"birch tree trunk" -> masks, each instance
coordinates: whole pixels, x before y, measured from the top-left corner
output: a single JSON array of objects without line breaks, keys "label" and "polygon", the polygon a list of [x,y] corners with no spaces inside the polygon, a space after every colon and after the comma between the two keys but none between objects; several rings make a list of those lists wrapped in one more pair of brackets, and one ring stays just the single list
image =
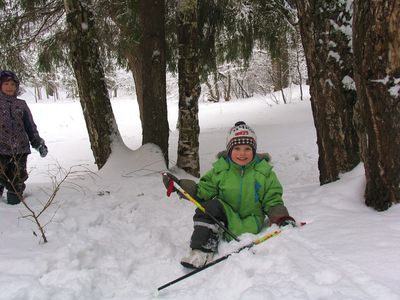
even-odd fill
[{"label": "birch tree trunk", "polygon": [[317,140],[319,155],[318,165],[320,173],[320,183],[324,184],[337,180],[341,172],[349,171],[359,163],[359,151],[358,138],[353,121],[353,113],[356,100],[356,93],[354,89],[353,72],[352,68],[353,58],[351,50],[351,37],[347,34],[346,29],[351,31],[351,16],[345,1],[307,0],[296,0],[297,4],[302,42],[304,48],[307,64],[310,86],[311,103],[317,135]]},{"label": "birch tree trunk", "polygon": [[94,18],[91,8],[92,0],[66,0],[64,1],[68,31],[70,60],[75,74],[79,91],[80,101],[82,108],[95,161],[99,169],[103,167],[111,153],[111,147],[113,142],[121,139],[113,113],[106,86],[103,68],[100,61],[98,46],[95,29]]},{"label": "birch tree trunk", "polygon": [[199,133],[200,131],[198,119],[198,101],[201,89],[200,85],[199,74],[198,31],[197,14],[198,0],[178,0],[177,7],[178,41],[179,59],[178,63],[179,103],[179,132],[178,151],[177,166],[196,177],[200,177],[199,150]]},{"label": "birch tree trunk", "polygon": [[400,36],[399,32],[400,16],[400,2],[396,0],[354,0],[353,34],[355,79],[358,97],[358,118],[360,125],[361,152],[364,163],[366,179],[365,201],[367,205],[379,211],[386,210],[391,204],[400,202],[400,69]]}]

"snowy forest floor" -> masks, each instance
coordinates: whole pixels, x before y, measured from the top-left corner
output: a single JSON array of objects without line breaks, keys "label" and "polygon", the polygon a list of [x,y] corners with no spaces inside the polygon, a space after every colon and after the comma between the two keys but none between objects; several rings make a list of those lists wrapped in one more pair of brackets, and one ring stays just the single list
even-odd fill
[{"label": "snowy forest floor", "polygon": [[[400,206],[395,206],[384,212],[377,212],[365,206],[363,196],[365,182],[362,164],[336,182],[322,186],[318,184],[317,145],[309,100],[300,101],[296,89],[290,96],[290,104],[270,105],[267,96],[221,103],[199,103],[201,174],[210,168],[217,152],[224,149],[227,130],[238,120],[246,121],[257,132],[259,152],[269,152],[276,172],[284,187],[285,203],[294,219],[307,222],[305,227],[284,230],[282,234],[252,248],[233,255],[225,261],[155,294],[158,287],[189,272],[179,264],[180,258],[188,253],[195,205],[174,196],[167,198],[160,173],[166,169],[159,150],[151,145],[140,146],[141,136],[139,117],[135,100],[121,97],[113,100],[113,108],[125,145],[116,145],[111,158],[101,171],[96,171],[79,102],[39,103],[28,101],[40,132],[49,147],[49,154],[44,160],[35,152],[29,158],[30,177],[27,182],[26,201],[38,212],[52,191],[51,175],[62,167],[83,171],[70,177],[56,196],[56,201],[41,218],[49,243],[43,244],[35,224],[24,218],[28,211],[21,205],[13,206],[7,205],[3,196],[0,203],[0,300],[153,299],[317,299],[400,299],[400,221]],[[178,134],[175,128],[177,117],[177,102],[173,99],[169,101],[170,143],[170,164],[175,164]],[[241,237],[241,242],[221,242],[218,255],[225,255],[258,237],[247,233]],[[190,176],[173,167],[174,173],[181,178]],[[275,230],[275,226],[265,229],[260,235]]]}]

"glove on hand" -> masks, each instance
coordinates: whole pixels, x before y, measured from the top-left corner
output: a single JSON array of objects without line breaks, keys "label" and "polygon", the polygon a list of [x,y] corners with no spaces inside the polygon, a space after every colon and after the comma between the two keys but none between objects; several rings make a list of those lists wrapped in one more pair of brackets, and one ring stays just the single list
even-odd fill
[{"label": "glove on hand", "polygon": [[44,143],[40,145],[37,149],[39,151],[40,155],[42,158],[46,157],[48,153],[48,149],[46,145]]},{"label": "glove on hand", "polygon": [[284,227],[289,225],[293,227],[297,227],[295,219],[289,216],[285,216],[280,218],[276,221],[276,224],[280,227]]}]

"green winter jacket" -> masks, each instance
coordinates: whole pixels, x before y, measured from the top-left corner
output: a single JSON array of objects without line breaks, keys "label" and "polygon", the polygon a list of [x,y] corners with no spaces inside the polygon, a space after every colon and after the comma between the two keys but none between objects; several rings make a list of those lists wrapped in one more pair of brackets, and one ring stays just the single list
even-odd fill
[{"label": "green winter jacket", "polygon": [[[227,217],[228,227],[231,231],[237,235],[245,233],[251,233],[255,234],[261,231],[265,216],[275,206],[283,206],[282,193],[282,187],[270,164],[265,159],[261,159],[256,155],[252,162],[245,166],[240,166],[234,163],[228,158],[221,157],[213,164],[213,168],[202,177],[197,185],[197,197],[206,201],[211,199],[216,196],[223,206]],[[229,236],[224,237],[229,240]]]}]

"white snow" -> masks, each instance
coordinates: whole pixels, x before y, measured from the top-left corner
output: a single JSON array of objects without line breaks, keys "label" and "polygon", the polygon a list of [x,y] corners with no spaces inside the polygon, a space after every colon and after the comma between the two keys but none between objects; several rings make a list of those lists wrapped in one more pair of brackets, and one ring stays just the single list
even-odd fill
[{"label": "white snow", "polygon": [[[200,103],[200,154],[202,175],[210,168],[217,152],[224,148],[226,131],[238,120],[245,120],[257,132],[259,152],[270,152],[275,169],[284,187],[285,204],[295,219],[307,222],[306,226],[288,230],[252,248],[233,255],[223,262],[156,293],[157,288],[188,272],[179,263],[181,257],[187,254],[192,227],[193,204],[173,196],[167,199],[160,173],[165,169],[159,149],[152,145],[141,146],[141,130],[136,101],[128,98],[113,99],[113,106],[119,128],[126,145],[115,145],[113,155],[103,169],[97,173],[89,144],[80,104],[66,100],[61,103],[29,103],[37,125],[49,148],[49,155],[43,159],[34,151],[29,157],[30,178],[27,182],[26,200],[37,212],[53,188],[48,172],[59,167],[84,170],[84,166],[93,172],[71,177],[57,195],[56,202],[42,218],[43,224],[50,221],[45,228],[49,243],[40,243],[39,231],[31,221],[20,217],[28,213],[22,205],[14,206],[6,205],[4,197],[0,203],[0,300],[155,299],[253,299],[400,299],[400,221],[400,206],[396,205],[384,212],[377,212],[365,206],[363,198],[365,181],[363,168],[361,164],[338,181],[319,187],[318,178],[316,137],[309,100],[298,102],[298,91],[291,91],[292,101],[286,105],[269,106],[265,97],[260,97],[223,103]],[[169,102],[169,119],[171,131],[170,146],[171,164],[175,163],[178,134],[175,128],[178,110],[176,99]],[[241,237],[241,242],[220,243],[220,255],[228,253],[257,238],[249,233]],[[191,177],[176,168],[172,168],[178,177]],[[261,235],[277,229],[273,227],[264,229]]]},{"label": "white snow", "polygon": [[345,88],[349,90],[356,90],[356,86],[354,80],[350,76],[347,75],[342,79],[342,83]]},{"label": "white snow", "polygon": [[389,88],[389,92],[391,96],[395,98],[399,98],[400,96],[400,78],[394,78],[394,84],[393,86]]},{"label": "white snow", "polygon": [[339,53],[338,53],[334,51],[330,50],[328,53],[328,58],[331,57],[335,59],[337,61],[335,62],[339,62],[341,61],[341,57],[340,57]]},{"label": "white snow", "polygon": [[82,30],[84,31],[88,30],[89,26],[88,27],[88,23],[84,22],[82,22],[81,25]]},{"label": "white snow", "polygon": [[382,83],[380,84],[387,85],[392,80],[394,81],[388,89],[389,94],[394,98],[396,98],[400,97],[400,78],[392,77],[392,78],[388,75],[384,77],[386,78],[380,79],[370,80],[373,82]]}]

